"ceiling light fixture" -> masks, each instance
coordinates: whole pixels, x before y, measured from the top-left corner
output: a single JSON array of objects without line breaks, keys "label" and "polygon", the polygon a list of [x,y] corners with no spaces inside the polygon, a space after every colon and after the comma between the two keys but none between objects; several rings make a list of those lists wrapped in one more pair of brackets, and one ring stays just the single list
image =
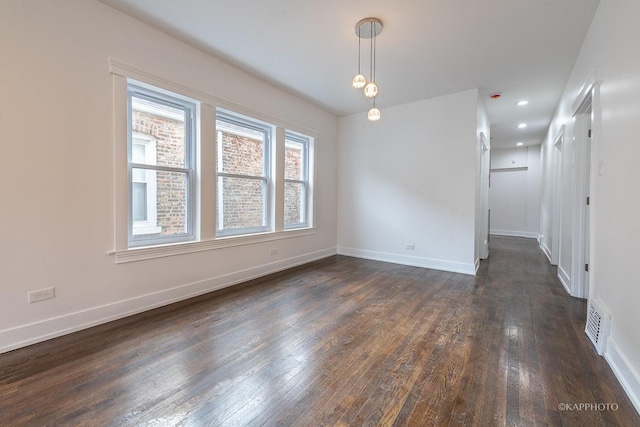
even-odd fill
[{"label": "ceiling light fixture", "polygon": [[517,127],[521,129],[524,128],[528,127],[527,126],[527,124],[525,123],[519,123]]},{"label": "ceiling light fixture", "polygon": [[519,142],[515,144],[518,146],[521,146],[525,144],[523,142]]},{"label": "ceiling light fixture", "polygon": [[517,106],[524,106],[528,104],[530,102],[527,100],[522,100],[516,103]]},{"label": "ceiling light fixture", "polygon": [[[373,107],[368,113],[369,120],[375,121],[380,119],[380,112],[375,106],[375,98],[378,93],[378,88],[375,82],[376,62],[376,39],[382,30],[382,22],[376,18],[366,18],[359,21],[355,27],[355,31],[358,38],[358,74],[352,79],[352,86],[359,89],[364,87],[364,93],[366,97],[374,98]],[[361,73],[361,39],[370,39],[370,53],[369,57],[370,79],[367,84],[366,79]]]}]

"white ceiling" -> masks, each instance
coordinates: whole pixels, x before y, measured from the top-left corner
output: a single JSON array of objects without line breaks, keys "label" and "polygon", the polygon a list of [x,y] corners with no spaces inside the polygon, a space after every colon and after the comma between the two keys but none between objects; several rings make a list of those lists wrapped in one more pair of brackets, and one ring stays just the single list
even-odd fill
[{"label": "white ceiling", "polygon": [[[358,40],[353,27],[362,18],[377,17],[385,26],[377,40],[376,81],[380,89],[376,104],[380,109],[479,87],[491,122],[492,148],[514,147],[519,140],[526,145],[540,144],[600,0],[214,0],[99,0],[104,3],[189,43],[247,72],[315,103],[339,116],[368,111],[372,102],[349,84],[357,69]],[[527,107],[516,107],[516,102],[522,99],[531,101]],[[515,126],[522,121],[529,124],[523,131]],[[497,100],[488,99],[496,91],[503,95]],[[367,53],[363,42],[363,60]]]}]

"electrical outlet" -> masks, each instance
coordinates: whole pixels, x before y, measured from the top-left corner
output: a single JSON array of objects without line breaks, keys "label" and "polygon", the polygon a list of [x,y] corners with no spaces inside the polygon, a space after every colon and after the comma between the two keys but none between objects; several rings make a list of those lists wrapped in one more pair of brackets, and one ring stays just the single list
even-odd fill
[{"label": "electrical outlet", "polygon": [[37,290],[28,292],[28,301],[30,304],[44,300],[51,299],[55,297],[55,292],[53,287],[45,289]]},{"label": "electrical outlet", "polygon": [[271,249],[270,251],[270,255],[273,256],[273,255],[277,255],[278,251],[277,249]]},{"label": "electrical outlet", "polygon": [[414,244],[407,244],[405,247],[406,250],[413,250],[415,249]]}]

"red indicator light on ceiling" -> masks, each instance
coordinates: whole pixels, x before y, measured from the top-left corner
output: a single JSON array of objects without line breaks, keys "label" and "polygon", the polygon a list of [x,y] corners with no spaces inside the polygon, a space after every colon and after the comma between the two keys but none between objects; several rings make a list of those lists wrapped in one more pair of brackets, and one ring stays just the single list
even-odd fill
[{"label": "red indicator light on ceiling", "polygon": [[496,93],[491,95],[490,94],[490,99],[494,99],[493,100],[497,99],[501,97],[501,94],[500,93]]}]

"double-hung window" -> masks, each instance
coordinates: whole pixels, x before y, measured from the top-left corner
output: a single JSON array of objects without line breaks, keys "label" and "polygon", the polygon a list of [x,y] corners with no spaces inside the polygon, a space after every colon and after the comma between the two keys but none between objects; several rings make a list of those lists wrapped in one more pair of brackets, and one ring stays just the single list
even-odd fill
[{"label": "double-hung window", "polygon": [[285,167],[284,176],[284,227],[289,229],[307,227],[309,224],[309,202],[310,198],[309,177],[309,148],[310,140],[308,137],[287,131],[285,134],[285,156],[284,163]]},{"label": "double-hung window", "polygon": [[217,143],[216,174],[217,178],[216,225],[216,236],[225,236],[266,232],[272,229],[270,216],[271,186],[271,164],[270,155],[272,127],[266,124],[218,110],[216,123]]},{"label": "double-hung window", "polygon": [[127,148],[128,168],[128,237],[129,247],[134,247],[186,241],[194,239],[193,226],[195,174],[195,152],[194,127],[195,105],[180,98],[132,84],[128,84],[128,144]]}]

